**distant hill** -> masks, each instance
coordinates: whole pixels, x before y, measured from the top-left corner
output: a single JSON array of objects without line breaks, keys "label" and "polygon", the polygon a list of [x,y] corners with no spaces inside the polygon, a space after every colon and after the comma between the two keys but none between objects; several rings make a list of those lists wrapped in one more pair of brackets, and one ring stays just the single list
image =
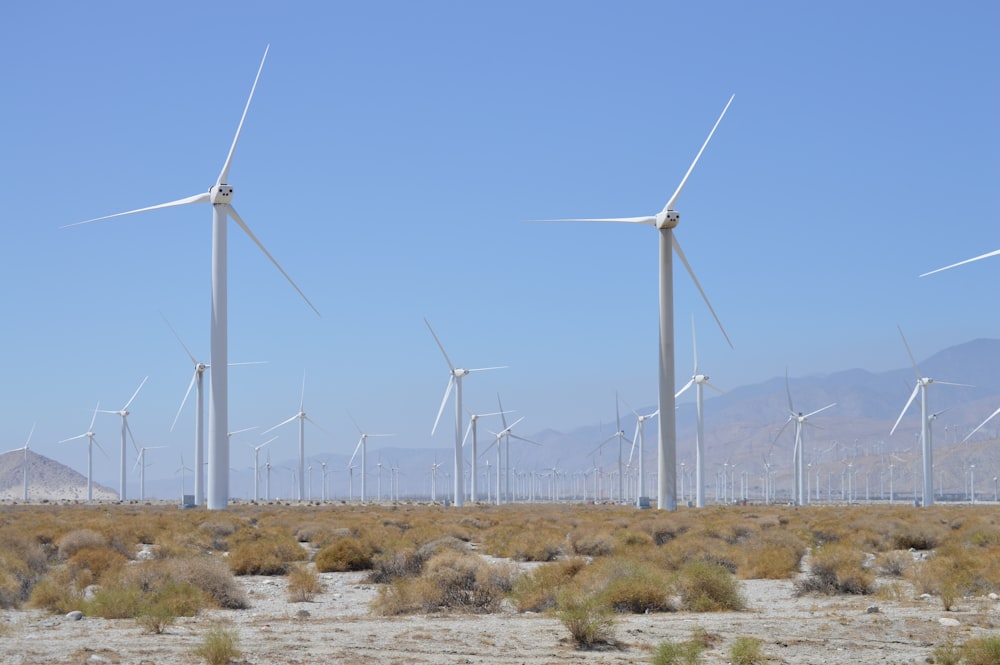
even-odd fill
[{"label": "distant hill", "polygon": [[[87,500],[87,477],[54,460],[29,450],[28,455],[28,501]],[[21,450],[0,455],[0,500],[19,501],[23,500],[23,474],[24,454]],[[93,499],[98,500],[118,500],[118,492],[94,482],[93,488]]]}]

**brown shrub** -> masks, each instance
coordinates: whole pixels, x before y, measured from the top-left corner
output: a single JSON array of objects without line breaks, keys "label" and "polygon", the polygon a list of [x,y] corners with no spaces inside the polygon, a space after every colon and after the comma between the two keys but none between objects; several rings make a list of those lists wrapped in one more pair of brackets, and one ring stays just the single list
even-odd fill
[{"label": "brown shrub", "polygon": [[682,568],[677,580],[677,589],[681,599],[681,605],[684,609],[697,612],[720,611],[738,611],[746,608],[746,600],[739,588],[738,583],[729,571],[721,566],[703,561],[693,561]]},{"label": "brown shrub", "polygon": [[108,539],[99,533],[90,529],[78,529],[69,532],[59,539],[58,544],[58,554],[60,558],[64,560],[68,559],[79,550],[86,548],[91,548],[106,547],[108,544]]},{"label": "brown shrub", "polygon": [[369,543],[353,537],[346,537],[335,540],[321,549],[315,556],[316,569],[320,572],[338,572],[368,570],[372,568],[373,563],[374,549]]},{"label": "brown shrub", "polygon": [[837,543],[815,549],[810,558],[808,576],[795,582],[795,593],[800,596],[809,593],[819,593],[828,595],[847,594],[865,595],[870,594],[875,590],[874,578],[871,572],[865,568],[865,553],[852,547],[846,543]]}]

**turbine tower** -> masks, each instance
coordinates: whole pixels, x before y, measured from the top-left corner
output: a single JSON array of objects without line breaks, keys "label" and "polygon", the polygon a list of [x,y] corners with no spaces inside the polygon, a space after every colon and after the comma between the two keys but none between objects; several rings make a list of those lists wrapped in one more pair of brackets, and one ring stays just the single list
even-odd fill
[{"label": "turbine tower", "polygon": [[148,379],[148,375],[142,381],[131,397],[121,409],[116,411],[110,410],[102,410],[101,413],[105,413],[118,415],[122,418],[120,459],[120,489],[119,500],[123,502],[126,500],[126,471],[127,435],[131,435],[133,439],[133,445],[135,448],[134,436],[131,432],[127,419],[129,414],[129,407],[145,383]]},{"label": "turbine tower", "polygon": [[25,446],[7,451],[3,454],[14,452],[23,452],[23,463],[22,467],[23,485],[23,501],[28,502],[28,455],[30,440],[33,434],[35,428],[35,424],[33,424],[28,436]]},{"label": "turbine tower", "polygon": [[709,377],[699,372],[698,363],[696,335],[694,317],[692,313],[692,338],[694,354],[694,368],[692,378],[675,394],[675,398],[679,397],[693,385],[696,390],[696,408],[697,414],[695,467],[696,483],[696,507],[704,507],[704,432],[703,409],[703,387],[707,386],[724,395],[728,394],[709,382]]},{"label": "turbine tower", "polygon": [[462,379],[470,373],[476,371],[482,371],[505,368],[503,367],[493,367],[473,369],[466,369],[456,368],[450,360],[442,344],[427,319],[425,318],[425,322],[441,351],[450,369],[450,375],[444,396],[432,429],[431,436],[435,433],[439,421],[453,388],[456,388],[455,436],[454,483],[454,503],[455,507],[461,507],[464,503],[462,478],[464,469],[462,459],[462,440],[463,430],[462,423],[463,419],[462,408]]},{"label": "turbine tower", "polygon": [[349,411],[348,414],[360,435],[359,441],[351,458],[348,464],[349,469],[353,469],[352,465],[359,450],[361,451],[361,466],[362,470],[361,477],[361,500],[363,504],[367,500],[366,485],[366,473],[367,469],[366,462],[366,456],[367,438],[374,437],[383,437],[394,436],[394,434],[368,434],[363,431]]},{"label": "turbine tower", "polygon": [[563,219],[544,221],[577,222],[612,222],[638,224],[653,226],[659,233],[659,416],[658,425],[658,509],[675,510],[677,506],[676,475],[676,432],[674,360],[673,299],[673,276],[672,253],[676,252],[731,347],[731,342],[685,256],[673,232],[680,219],[680,215],[675,209],[675,205],[690,175],[733,100],[734,96],[729,100],[674,193],[660,212],[654,215],[636,217]]},{"label": "turbine tower", "polygon": [[789,415],[778,436],[784,428],[790,422],[794,423],[793,472],[794,479],[793,496],[794,505],[804,505],[809,501],[805,488],[804,455],[802,433],[804,427],[810,417],[836,405],[835,402],[804,415],[801,411],[796,412],[793,405],[790,389],[788,375],[786,369],[786,388]]},{"label": "turbine tower", "polygon": [[[639,475],[636,499],[636,507],[640,508],[644,507],[642,501],[646,496],[644,457],[644,427],[645,421],[653,418],[658,415],[658,410],[649,414],[641,415],[622,398],[622,402],[629,408],[636,417],[636,431],[633,437],[633,443],[629,457],[628,466],[631,466],[632,458],[638,444],[638,473]],[[587,487],[584,481],[584,489]]]},{"label": "turbine tower", "polygon": [[305,376],[303,376],[302,390],[300,400],[300,406],[297,413],[289,418],[261,433],[262,436],[276,429],[297,419],[299,420],[299,456],[297,476],[299,479],[297,486],[297,501],[303,501],[303,484],[302,480],[305,476],[304,424],[307,420],[322,431],[327,432],[313,420],[307,416],[304,410],[304,398]]},{"label": "turbine tower", "polygon": [[212,288],[210,360],[215,369],[210,376],[207,504],[209,510],[222,510],[228,506],[229,494],[228,395],[228,346],[227,253],[227,221],[230,217],[250,238],[318,315],[318,311],[301,290],[256,237],[231,204],[234,188],[227,183],[233,157],[248,110],[268,52],[269,46],[265,51],[229,151],[218,178],[207,192],[165,203],[79,222],[71,226],[143,212],[189,204],[212,203]]},{"label": "turbine tower", "polygon": [[934,502],[933,487],[933,453],[931,437],[931,420],[928,408],[927,389],[933,383],[952,386],[971,387],[966,384],[953,383],[922,377],[912,352],[900,326],[897,326],[916,374],[917,379],[914,389],[890,432],[890,436],[894,433],[900,422],[919,392],[921,396],[921,426],[920,435],[922,455],[923,487],[923,506],[932,506]]},{"label": "turbine tower", "polygon": [[92,489],[93,482],[92,455],[93,447],[96,443],[103,453],[104,452],[96,440],[96,436],[94,432],[94,426],[99,408],[99,401],[96,407],[88,430],[83,434],[62,440],[58,443],[64,443],[84,438],[88,438],[88,457],[87,480],[87,502],[93,502]]},{"label": "turbine tower", "polygon": [[468,439],[469,433],[472,433],[471,461],[470,472],[471,476],[470,489],[470,498],[473,503],[478,502],[478,491],[477,482],[478,468],[477,463],[478,459],[477,446],[477,422],[479,418],[497,415],[501,415],[501,412],[495,412],[484,414],[477,414],[469,411],[470,421],[462,442],[463,447]]}]

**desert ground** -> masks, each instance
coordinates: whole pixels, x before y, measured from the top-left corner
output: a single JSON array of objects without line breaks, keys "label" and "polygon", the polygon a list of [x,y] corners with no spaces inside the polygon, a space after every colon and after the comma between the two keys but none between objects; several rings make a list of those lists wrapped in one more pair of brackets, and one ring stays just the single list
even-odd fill
[{"label": "desert ground", "polygon": [[[320,573],[323,590],[309,602],[290,602],[286,578],[278,576],[237,576],[251,604],[244,610],[204,610],[194,617],[180,618],[160,635],[146,632],[130,619],[109,620],[86,616],[77,620],[35,609],[0,610],[0,665],[37,665],[117,663],[143,665],[205,662],[193,653],[207,630],[221,622],[237,630],[241,655],[233,662],[251,664],[479,664],[504,665],[649,663],[661,642],[688,640],[696,628],[704,629],[711,643],[701,662],[728,663],[729,647],[738,636],[760,638],[768,662],[792,664],[928,663],[938,645],[990,634],[1000,620],[1000,608],[995,595],[961,598],[950,611],[944,611],[939,598],[918,595],[907,580],[878,578],[894,591],[869,595],[795,595],[794,579],[770,580],[739,580],[749,606],[743,612],[616,614],[615,643],[591,649],[579,649],[558,617],[549,614],[519,612],[506,600],[499,612],[487,614],[439,613],[383,617],[372,612],[371,603],[379,593],[377,585],[366,582],[367,572]],[[808,556],[803,562],[802,576],[808,572]],[[526,569],[538,564],[518,563]]]}]

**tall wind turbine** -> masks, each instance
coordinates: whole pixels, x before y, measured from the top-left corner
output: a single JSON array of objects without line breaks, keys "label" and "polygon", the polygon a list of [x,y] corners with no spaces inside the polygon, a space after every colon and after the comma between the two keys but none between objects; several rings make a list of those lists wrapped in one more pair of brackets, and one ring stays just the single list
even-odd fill
[{"label": "tall wind turbine", "polygon": [[497,450],[497,468],[496,491],[496,505],[500,505],[505,498],[508,503],[511,503],[509,473],[510,469],[509,454],[509,440],[507,441],[506,460],[506,492],[501,492],[501,480],[504,475],[500,472],[504,467],[503,463],[504,441],[510,434],[512,428],[525,418],[521,417],[513,423],[507,425],[504,417],[504,423],[505,427],[499,432],[490,432],[495,436],[495,441],[484,450],[484,454],[489,451],[492,446],[496,444]]},{"label": "tall wind turbine", "polygon": [[93,446],[97,444],[100,449],[103,450],[97,442],[94,430],[94,426],[99,408],[99,402],[98,402],[93,415],[91,423],[86,432],[80,435],[61,440],[60,443],[64,443],[84,438],[88,438],[88,459],[87,482],[87,499],[89,503],[93,500],[92,493],[93,478],[92,459]]},{"label": "tall wind turbine", "polygon": [[470,475],[471,473],[470,498],[473,503],[478,502],[478,493],[477,482],[478,468],[477,463],[478,459],[477,446],[477,422],[479,418],[497,415],[501,415],[501,412],[495,412],[484,414],[477,414],[469,411],[470,421],[463,438],[462,445],[464,446],[471,431],[472,437]]},{"label": "tall wind turbine", "polygon": [[922,455],[923,475],[923,506],[929,506],[934,504],[933,485],[933,454],[931,436],[931,420],[928,408],[927,389],[932,383],[965,387],[971,387],[966,384],[953,383],[922,377],[912,352],[900,326],[899,331],[916,374],[917,379],[914,389],[890,432],[890,437],[894,432],[919,391],[921,398],[921,426],[920,435]]},{"label": "tall wind turbine", "polygon": [[304,399],[305,375],[303,378],[302,390],[299,409],[297,413],[289,418],[261,433],[263,435],[297,419],[299,420],[299,454],[298,471],[297,476],[300,480],[297,486],[297,501],[303,501],[303,487],[304,483],[300,481],[305,477],[304,424],[307,420],[322,431],[326,431],[313,420],[307,416],[304,410]]},{"label": "tall wind turbine", "polygon": [[210,376],[208,463],[208,509],[220,510],[228,507],[229,491],[228,399],[228,349],[227,250],[227,221],[230,217],[246,233],[318,315],[318,311],[301,290],[256,237],[231,204],[234,188],[227,183],[234,152],[261,72],[267,56],[268,46],[263,56],[233,141],[218,178],[207,192],[165,203],[79,222],[71,226],[137,213],[196,203],[212,203],[212,293],[210,359],[215,369]]},{"label": "tall wind turbine", "polygon": [[685,256],[673,232],[680,219],[680,215],[675,209],[675,205],[690,175],[733,100],[732,95],[674,193],[660,212],[654,215],[635,217],[563,219],[547,221],[588,222],[610,222],[639,224],[652,226],[659,231],[659,386],[658,505],[658,509],[675,510],[677,506],[676,477],[676,428],[674,367],[673,290],[673,277],[672,254],[676,252],[731,347],[731,342]]},{"label": "tall wind turbine", "polygon": [[628,465],[631,466],[632,457],[637,445],[638,447],[638,470],[639,478],[636,499],[636,508],[642,507],[642,501],[646,496],[645,480],[644,457],[644,427],[645,421],[653,418],[658,415],[658,410],[649,414],[641,415],[622,398],[622,402],[632,411],[636,418],[636,431],[633,437],[633,443],[629,457]]},{"label": "tall wind turbine", "polygon": [[35,428],[35,424],[33,424],[28,436],[26,443],[20,448],[13,449],[5,452],[4,454],[12,452],[23,452],[22,477],[23,475],[23,501],[28,502],[28,455],[30,440],[33,434]]},{"label": "tall wind turbine", "polygon": [[795,505],[804,505],[808,502],[804,482],[805,477],[804,464],[804,455],[802,433],[805,425],[810,417],[836,405],[834,402],[807,414],[794,410],[788,377],[786,370],[786,388],[788,403],[788,417],[782,429],[790,422],[794,424],[793,471],[794,480],[793,499]]},{"label": "tall wind turbine", "polygon": [[704,432],[703,409],[703,387],[707,386],[724,395],[728,394],[709,382],[709,376],[699,372],[698,364],[697,347],[694,317],[692,313],[692,338],[694,354],[694,369],[691,379],[675,394],[675,398],[681,395],[694,385],[696,392],[696,406],[697,416],[695,470],[696,478],[696,507],[704,507]]},{"label": "tall wind turbine", "polygon": [[432,429],[431,435],[433,436],[449,397],[453,388],[456,388],[455,437],[454,488],[454,503],[455,507],[461,507],[464,503],[462,478],[464,469],[462,459],[463,416],[462,411],[462,379],[471,372],[505,368],[503,367],[494,367],[471,369],[456,368],[449,358],[442,344],[427,319],[425,317],[425,322],[441,351],[450,369],[450,375],[444,396]]},{"label": "tall wind turbine", "polygon": [[[498,436],[497,442],[498,448],[498,472],[500,468],[499,446],[502,440],[505,444],[505,459],[506,463],[505,478],[505,486],[506,498],[508,503],[512,502],[513,496],[511,492],[511,488],[510,439],[512,438],[538,446],[542,445],[537,442],[513,433],[513,427],[523,421],[524,417],[519,418],[516,422],[508,425],[505,416],[507,412],[503,409],[501,399],[498,392],[498,404],[502,421],[504,428]],[[499,498],[499,476],[498,478],[498,500]]]},{"label": "tall wind turbine", "polygon": [[[101,413],[105,413],[114,414],[120,416],[122,420],[120,458],[120,491],[119,500],[123,502],[126,500],[126,469],[127,435],[132,435],[128,422],[129,408],[131,404],[147,380],[149,380],[147,375],[142,381],[131,397],[121,409],[116,411],[112,410],[102,410]],[[135,446],[133,435],[133,446]]]},{"label": "tall wind turbine", "polygon": [[348,411],[348,414],[354,424],[360,435],[359,441],[351,458],[348,464],[349,469],[353,469],[352,465],[359,450],[361,451],[361,466],[362,470],[361,477],[361,500],[363,504],[367,500],[366,487],[367,464],[366,463],[366,446],[367,438],[374,437],[382,437],[395,436],[392,434],[368,434],[364,432],[352,415]]}]

